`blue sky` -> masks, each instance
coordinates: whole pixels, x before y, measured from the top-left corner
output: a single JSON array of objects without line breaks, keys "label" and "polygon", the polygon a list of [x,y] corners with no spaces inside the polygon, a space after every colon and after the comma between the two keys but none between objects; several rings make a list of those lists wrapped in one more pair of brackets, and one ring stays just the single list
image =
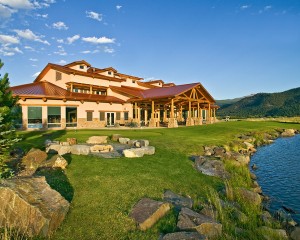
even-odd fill
[{"label": "blue sky", "polygon": [[262,0],[250,1],[212,0],[64,0],[0,0],[0,57],[5,64],[0,73],[9,72],[11,86],[33,82],[35,75],[43,69],[48,62],[62,64],[84,59],[92,65],[101,68],[112,66],[120,72],[145,78],[147,80],[158,79],[179,84],[201,82],[216,100],[238,97],[260,92],[279,92],[300,86],[300,0]]}]

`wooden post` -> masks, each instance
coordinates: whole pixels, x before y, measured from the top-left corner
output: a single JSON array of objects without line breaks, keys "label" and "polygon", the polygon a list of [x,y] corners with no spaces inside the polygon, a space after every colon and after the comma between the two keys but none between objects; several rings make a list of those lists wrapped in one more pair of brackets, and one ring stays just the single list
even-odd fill
[{"label": "wooden post", "polygon": [[73,92],[73,83],[71,83],[71,86],[70,91]]},{"label": "wooden post", "polygon": [[211,106],[209,102],[208,107],[208,122],[211,123]]},{"label": "wooden post", "polygon": [[146,108],[144,112],[145,114],[145,125],[147,125],[148,121],[148,110]]},{"label": "wooden post", "polygon": [[137,119],[137,102],[135,102],[135,109],[134,107],[135,114],[135,118],[134,118],[136,123]]},{"label": "wooden post", "polygon": [[154,118],[154,101],[152,101],[152,105],[151,118]]},{"label": "wooden post", "polygon": [[191,114],[191,101],[189,101],[189,116],[187,117],[191,118],[192,117]]},{"label": "wooden post", "polygon": [[174,99],[171,99],[171,112],[170,117],[173,118],[174,118]]},{"label": "wooden post", "polygon": [[92,85],[90,85],[90,94],[92,94]]},{"label": "wooden post", "polygon": [[200,118],[200,106],[198,101],[197,106],[197,118]]}]

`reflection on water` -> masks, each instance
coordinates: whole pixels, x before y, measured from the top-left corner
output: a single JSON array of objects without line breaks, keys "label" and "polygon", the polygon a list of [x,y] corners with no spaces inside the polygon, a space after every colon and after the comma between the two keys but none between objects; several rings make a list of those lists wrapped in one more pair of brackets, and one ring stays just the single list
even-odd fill
[{"label": "reflection on water", "polygon": [[258,167],[257,171],[252,171],[258,176],[258,182],[262,188],[264,194],[271,198],[270,209],[271,211],[275,211],[284,206],[288,207],[296,211],[296,214],[292,214],[293,219],[299,223],[300,223],[300,133],[296,136],[291,138],[278,138],[273,144],[259,148],[256,154],[251,159],[251,165],[255,163]]}]

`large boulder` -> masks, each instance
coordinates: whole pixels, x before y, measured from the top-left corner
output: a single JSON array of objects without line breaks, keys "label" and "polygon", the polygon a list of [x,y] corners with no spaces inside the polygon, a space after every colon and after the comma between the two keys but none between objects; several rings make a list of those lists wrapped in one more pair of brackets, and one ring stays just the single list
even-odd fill
[{"label": "large boulder", "polygon": [[123,144],[127,144],[130,140],[129,138],[123,138],[121,137],[118,139],[119,143]]},{"label": "large boulder", "polygon": [[41,149],[35,149],[33,148],[22,158],[21,163],[22,169],[18,176],[32,176],[40,165],[46,160],[48,156],[46,152],[39,150]]},{"label": "large boulder", "polygon": [[58,155],[54,155],[51,159],[47,160],[41,165],[39,166],[41,167],[54,168],[58,168],[65,169],[67,167],[68,163],[63,157],[57,154]]},{"label": "large boulder", "polygon": [[153,146],[144,146],[146,147],[141,147],[142,151],[143,150],[145,155],[154,155],[155,153],[155,147]]},{"label": "large boulder", "polygon": [[86,145],[75,145],[71,146],[71,153],[77,155],[88,155],[90,152],[90,147]]},{"label": "large boulder", "polygon": [[16,228],[21,232],[29,236],[35,236],[39,235],[45,237],[50,236],[58,227],[64,219],[69,209],[69,202],[64,199],[58,192],[52,189],[47,183],[44,177],[37,177],[33,178],[18,178],[2,180],[0,186],[0,226],[5,227]]},{"label": "large boulder", "polygon": [[149,140],[141,139],[143,140],[139,140],[140,144],[141,147],[145,147],[149,146]]},{"label": "large boulder", "polygon": [[250,161],[250,157],[247,155],[235,152],[232,152],[231,154],[231,158],[236,165],[247,165]]},{"label": "large boulder", "polygon": [[69,145],[73,145],[77,144],[77,139],[75,138],[67,138],[67,143],[68,141]]},{"label": "large boulder", "polygon": [[185,197],[184,197],[175,193],[170,190],[166,190],[164,193],[164,201],[171,203],[173,205],[177,208],[181,209],[183,207],[192,208],[193,204],[193,200],[191,198]]},{"label": "large boulder", "polygon": [[177,232],[173,233],[169,233],[163,236],[162,240],[205,240],[207,239],[206,236],[199,234],[201,233],[195,232]]},{"label": "large boulder", "polygon": [[72,146],[65,146],[58,144],[52,144],[50,145],[46,148],[46,152],[52,154],[57,154],[62,155],[66,154],[71,153],[71,150]]},{"label": "large boulder", "polygon": [[120,137],[121,139],[122,135],[120,134],[113,134],[111,140],[114,141],[118,141]]},{"label": "large boulder", "polygon": [[91,136],[93,137],[89,137],[89,138],[86,142],[86,143],[91,144],[100,144],[107,143],[107,140],[108,136]]},{"label": "large boulder", "polygon": [[165,203],[147,198],[143,198],[135,205],[129,215],[129,216],[135,220],[141,230],[145,230],[150,228],[151,227],[170,210],[170,206],[169,203]]},{"label": "large boulder", "polygon": [[290,137],[295,135],[295,130],[293,129],[285,129],[284,132],[281,133],[281,136],[284,137]]},{"label": "large boulder", "polygon": [[113,151],[113,146],[109,145],[95,145],[90,147],[90,151],[93,153],[102,152],[102,153],[109,152]]},{"label": "large boulder", "polygon": [[177,226],[180,230],[186,230],[190,231],[191,230],[195,230],[201,234],[202,234],[210,238],[216,237],[221,235],[222,233],[222,225],[214,220],[213,218],[207,216],[200,213],[195,212],[188,208],[182,208],[179,214]]},{"label": "large boulder", "polygon": [[143,157],[145,153],[145,151],[143,149],[139,148],[131,148],[129,149],[124,149],[123,151],[123,155],[128,158],[132,158]]},{"label": "large boulder", "polygon": [[220,178],[225,179],[229,178],[229,174],[225,169],[223,162],[220,160],[215,159],[207,156],[199,156],[195,157],[195,168],[200,172],[206,175],[211,176],[219,177]]},{"label": "large boulder", "polygon": [[248,190],[244,188],[238,188],[237,190],[239,197],[246,201],[246,202],[251,203],[254,205],[260,205],[262,201],[261,198],[261,197],[258,193]]}]

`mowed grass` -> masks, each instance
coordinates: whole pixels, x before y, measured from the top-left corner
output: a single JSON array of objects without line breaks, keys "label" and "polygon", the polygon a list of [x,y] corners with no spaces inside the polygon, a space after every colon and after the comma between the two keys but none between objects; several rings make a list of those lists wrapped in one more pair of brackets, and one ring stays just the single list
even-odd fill
[{"label": "mowed grass", "polygon": [[107,130],[80,130],[36,132],[20,132],[24,139],[21,146],[28,150],[32,147],[43,148],[45,139],[49,138],[53,140],[65,140],[70,137],[75,137],[80,142],[85,142],[89,136],[98,135],[110,135],[117,133],[132,139],[148,139],[156,149],[155,155],[131,159],[123,158],[109,159],[87,156],[64,155],[70,164],[65,172],[74,192],[70,210],[62,225],[51,239],[158,239],[159,234],[176,230],[176,213],[172,212],[165,217],[149,230],[142,232],[137,229],[133,220],[128,216],[131,209],[138,200],[145,197],[162,200],[163,192],[168,189],[183,195],[192,197],[195,201],[194,207],[196,208],[207,198],[209,186],[217,190],[223,188],[223,182],[216,178],[203,175],[197,172],[193,167],[193,163],[190,159],[191,156],[203,153],[203,145],[224,145],[235,139],[240,134],[255,131],[259,132],[271,130],[277,128],[300,128],[300,124],[289,124],[273,122],[249,122],[239,121],[191,127],[182,127],[175,129],[153,129]]}]

